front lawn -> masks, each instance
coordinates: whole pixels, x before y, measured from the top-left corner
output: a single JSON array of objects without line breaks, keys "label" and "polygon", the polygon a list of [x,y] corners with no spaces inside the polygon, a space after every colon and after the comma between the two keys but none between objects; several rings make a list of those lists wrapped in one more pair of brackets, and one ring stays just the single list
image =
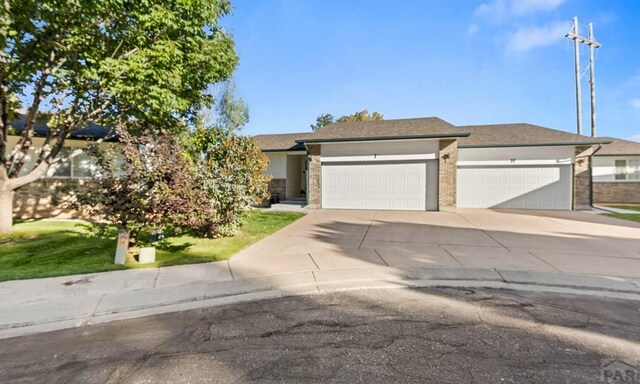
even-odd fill
[{"label": "front lawn", "polygon": [[613,213],[609,214],[604,214],[607,216],[630,221],[640,222],[640,213],[636,214],[624,214]]},{"label": "front lawn", "polygon": [[627,204],[623,205],[608,205],[609,207],[627,210],[637,211],[640,212],[640,205],[630,204]]},{"label": "front lawn", "polygon": [[303,216],[301,213],[255,211],[250,213],[246,224],[236,236],[217,239],[204,239],[186,235],[168,239],[157,250],[156,263],[141,265],[131,258],[125,265],[113,265],[116,243],[116,230],[112,229],[103,236],[94,236],[87,222],[40,220],[17,223],[10,234],[0,234],[0,281],[79,274],[124,269],[176,265],[218,261],[227,259],[240,250],[284,227]]}]

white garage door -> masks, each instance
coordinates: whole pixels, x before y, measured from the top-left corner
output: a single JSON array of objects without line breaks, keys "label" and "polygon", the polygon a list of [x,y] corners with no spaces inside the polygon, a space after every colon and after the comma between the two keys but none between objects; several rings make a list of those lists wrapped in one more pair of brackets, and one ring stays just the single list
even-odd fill
[{"label": "white garage door", "polygon": [[459,167],[457,173],[457,206],[464,208],[502,208],[525,209],[571,209],[572,174],[570,165],[561,165],[557,166],[532,166],[510,167],[497,166],[487,167]]},{"label": "white garage door", "polygon": [[370,209],[393,210],[437,210],[437,160],[407,163],[322,163],[322,207],[329,209]]}]

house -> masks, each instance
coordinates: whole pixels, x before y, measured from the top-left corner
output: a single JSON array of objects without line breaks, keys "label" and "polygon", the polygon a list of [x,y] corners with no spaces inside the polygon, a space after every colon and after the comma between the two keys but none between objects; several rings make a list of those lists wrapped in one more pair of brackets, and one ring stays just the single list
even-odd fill
[{"label": "house", "polygon": [[[81,153],[69,161],[61,163],[58,167],[49,169],[45,177],[22,187],[15,191],[13,212],[15,217],[24,219],[56,216],[65,217],[73,217],[82,216],[81,212],[72,212],[61,207],[57,203],[63,201],[68,197],[62,192],[63,187],[81,190],[86,182],[94,177],[96,166],[86,153]],[[76,149],[86,147],[98,139],[106,140],[102,145],[111,145],[118,140],[110,128],[90,122],[88,124],[78,129],[67,138],[61,151],[60,157],[66,156]],[[40,149],[44,143],[48,128],[46,124],[37,120],[34,126],[32,142],[32,147],[26,157],[19,175],[24,175],[33,168]],[[10,124],[14,131],[8,137],[8,148],[13,148],[17,142],[24,126],[26,117],[24,113],[20,113]]]},{"label": "house", "polygon": [[612,142],[605,146],[596,153],[593,158],[593,197],[594,203],[631,203],[640,204],[640,143],[632,141],[624,140],[613,138],[603,138]]},{"label": "house", "polygon": [[271,191],[285,198],[304,198],[310,208],[337,209],[440,210],[455,207],[482,208],[553,209],[588,209],[591,205],[591,156],[609,139],[591,138],[529,124],[512,124],[477,126],[456,126],[436,117],[362,122],[343,122],[330,124],[311,133],[263,135],[255,136],[270,161],[266,173],[272,174]]}]

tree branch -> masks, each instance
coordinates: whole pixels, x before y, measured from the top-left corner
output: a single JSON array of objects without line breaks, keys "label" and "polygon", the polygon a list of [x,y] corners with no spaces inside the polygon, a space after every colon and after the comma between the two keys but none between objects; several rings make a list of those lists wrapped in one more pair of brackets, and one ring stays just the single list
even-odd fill
[{"label": "tree branch", "polygon": [[2,77],[0,80],[0,181],[8,179],[6,151],[7,153],[8,135],[9,128],[8,117],[8,103],[9,105],[8,96],[8,82],[6,77]]},{"label": "tree branch", "polygon": [[22,129],[21,136],[12,153],[11,157],[11,161],[8,167],[8,177],[13,178],[17,176],[24,163],[26,157],[31,146],[31,138],[33,129],[35,125],[35,118],[39,108],[40,104],[44,98],[42,94],[48,77],[62,66],[66,62],[66,58],[62,58],[54,65],[56,55],[54,50],[52,50],[49,57],[48,62],[44,65],[39,79],[34,90],[32,104],[26,117],[24,125]]}]

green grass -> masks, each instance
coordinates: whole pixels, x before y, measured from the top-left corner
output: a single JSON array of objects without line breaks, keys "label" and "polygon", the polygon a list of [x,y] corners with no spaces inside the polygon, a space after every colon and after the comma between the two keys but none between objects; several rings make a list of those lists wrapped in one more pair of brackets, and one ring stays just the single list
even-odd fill
[{"label": "green grass", "polygon": [[610,207],[621,209],[636,211],[640,212],[640,205],[607,205]]},{"label": "green grass", "polygon": [[620,219],[638,222],[640,222],[640,213],[636,214],[624,214],[613,213],[609,214],[606,214],[606,216],[612,217]]},{"label": "green grass", "polygon": [[127,269],[198,263],[225,260],[242,249],[284,227],[303,216],[301,213],[252,211],[247,219],[247,223],[236,236],[217,239],[205,239],[185,235],[168,239],[157,247],[156,263],[140,265],[131,257],[125,265],[113,264],[116,245],[116,229],[111,229],[102,236],[93,235],[90,225],[82,222],[41,220],[21,222],[14,225],[12,232],[0,235],[0,281],[57,276]]}]

